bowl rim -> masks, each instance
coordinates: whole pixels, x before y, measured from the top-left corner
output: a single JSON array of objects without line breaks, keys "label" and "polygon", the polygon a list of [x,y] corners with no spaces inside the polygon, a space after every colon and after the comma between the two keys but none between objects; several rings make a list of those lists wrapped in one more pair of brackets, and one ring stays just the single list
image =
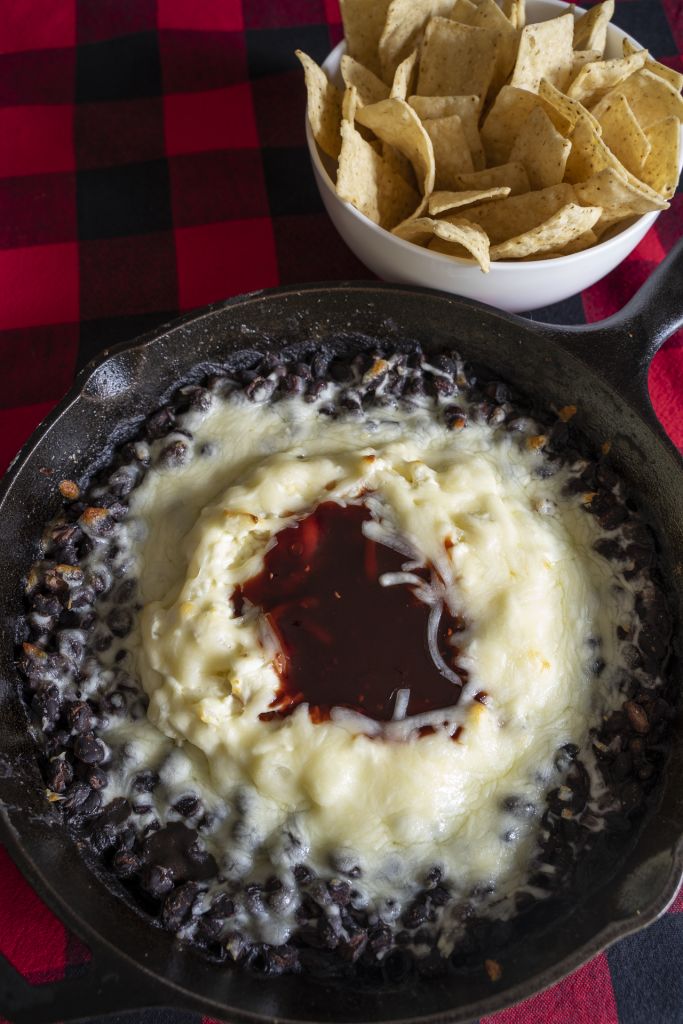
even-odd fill
[{"label": "bowl rim", "polygon": [[[333,182],[321,156],[320,150],[313,136],[308,116],[304,113],[305,133],[310,157],[318,180],[323,182],[332,199],[348,210],[351,215],[364,227],[369,229],[380,238],[389,239],[398,246],[398,250],[413,254],[418,248],[428,260],[474,274],[481,274],[481,269],[475,261],[430,250],[403,239],[372,221],[352,204],[338,196]],[[594,254],[598,258],[629,242],[631,237],[641,231],[645,234],[649,231],[662,211],[656,210],[638,216],[633,222],[609,238],[578,252],[550,258],[531,260],[496,260],[491,262],[490,273],[509,274],[522,269],[539,272],[554,267],[558,268],[581,263],[583,258]],[[574,15],[576,21],[587,10],[583,8],[567,4],[562,0],[529,0],[532,5],[536,4]],[[320,66],[327,75],[331,65],[338,67],[346,49],[346,39],[342,39],[328,54]],[[631,35],[610,20],[607,33],[617,33],[617,41],[627,39],[640,49],[646,49]],[[679,178],[683,160],[683,146],[679,153]],[[636,239],[630,251],[639,243]]]}]

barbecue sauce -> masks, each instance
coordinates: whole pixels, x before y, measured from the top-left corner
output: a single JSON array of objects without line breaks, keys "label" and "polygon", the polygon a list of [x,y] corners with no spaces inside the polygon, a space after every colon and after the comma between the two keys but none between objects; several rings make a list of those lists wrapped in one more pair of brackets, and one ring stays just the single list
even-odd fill
[{"label": "barbecue sauce", "polygon": [[[280,651],[274,661],[281,683],[271,710],[260,717],[267,719],[289,715],[299,703],[307,702],[314,722],[326,720],[333,706],[346,706],[382,722],[393,718],[396,690],[410,688],[408,715],[456,704],[461,689],[442,674],[430,655],[426,633],[430,608],[416,597],[408,584],[380,585],[381,574],[401,571],[405,556],[364,536],[361,524],[371,516],[366,508],[326,502],[293,527],[282,530],[265,558],[264,570],[234,594],[235,608],[239,615],[245,598],[262,609],[279,641]],[[456,671],[457,649],[450,641],[463,624],[444,609],[438,628],[438,648],[447,665]],[[427,579],[427,570],[419,570],[415,574]]]}]

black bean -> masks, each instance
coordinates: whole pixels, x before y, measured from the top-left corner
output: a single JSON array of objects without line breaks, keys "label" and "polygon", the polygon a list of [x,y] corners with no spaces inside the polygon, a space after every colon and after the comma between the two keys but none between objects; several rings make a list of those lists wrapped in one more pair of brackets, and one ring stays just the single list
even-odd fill
[{"label": "black bean", "polygon": [[133,600],[136,593],[138,584],[136,579],[132,578],[126,580],[118,586],[113,596],[113,600],[118,604],[126,604]]},{"label": "black bean", "polygon": [[199,411],[206,412],[211,406],[213,399],[211,392],[204,387],[197,385],[189,385],[180,389],[179,394],[183,398],[182,407],[195,409]]},{"label": "black bean", "polygon": [[349,902],[351,898],[351,886],[349,882],[338,879],[331,879],[328,884],[328,891],[333,902],[341,906],[346,906]]},{"label": "black bean", "polygon": [[46,782],[48,786],[52,791],[60,794],[64,792],[67,786],[72,782],[74,774],[72,764],[63,757],[59,757],[50,761],[46,771]]},{"label": "black bean", "polygon": [[306,394],[306,400],[310,402],[317,401],[327,389],[328,385],[326,381],[317,379],[310,382],[307,387]]},{"label": "black bean", "polygon": [[92,732],[78,736],[74,742],[74,755],[81,761],[89,765],[97,765],[104,761],[106,756],[106,749],[102,741],[96,738]]},{"label": "black bean", "polygon": [[163,926],[170,930],[177,931],[190,915],[192,907],[198,893],[198,886],[193,882],[188,882],[179,886],[167,895],[162,908],[161,918]]},{"label": "black bean", "polygon": [[173,806],[174,810],[183,817],[188,818],[192,818],[201,812],[202,808],[202,804],[199,798],[194,793],[180,798]]},{"label": "black bean", "polygon": [[52,593],[45,594],[38,591],[33,595],[32,600],[33,609],[40,615],[50,616],[55,618],[59,616],[62,610],[62,604],[56,595]]},{"label": "black bean", "polygon": [[131,612],[126,607],[114,607],[107,613],[106,622],[113,635],[122,638],[128,635],[132,629],[133,619]]},{"label": "black bean", "polygon": [[127,497],[135,487],[141,474],[135,465],[121,467],[111,474],[108,481],[108,488],[115,497],[120,498]]},{"label": "black bean", "polygon": [[414,929],[419,927],[427,921],[427,910],[425,902],[418,898],[411,903],[401,916],[401,923],[408,929]]},{"label": "black bean", "polygon": [[75,734],[80,734],[92,731],[95,723],[95,716],[92,709],[88,703],[84,701],[70,703],[67,708],[66,717],[70,728]]},{"label": "black bean", "polygon": [[69,744],[69,734],[65,731],[61,729],[57,729],[50,733],[45,735],[45,753],[51,759],[62,755],[65,751]]},{"label": "black bean", "polygon": [[354,390],[349,389],[342,392],[339,398],[339,404],[344,408],[354,413],[359,414],[362,410],[362,400],[360,394]]},{"label": "black bean", "polygon": [[303,377],[296,374],[290,373],[283,377],[280,382],[280,389],[284,394],[292,396],[299,395],[303,393],[306,387],[306,382]]},{"label": "black bean", "polygon": [[80,517],[79,522],[85,533],[94,538],[103,539],[109,537],[112,533],[114,529],[114,520],[107,509],[100,507],[87,507]]},{"label": "black bean", "polygon": [[429,902],[436,906],[444,906],[451,898],[451,892],[444,886],[438,885],[428,890],[427,895]]},{"label": "black bean", "polygon": [[367,942],[367,935],[362,929],[350,934],[346,940],[340,942],[337,948],[337,953],[343,960],[354,964],[364,952]]},{"label": "black bean", "polygon": [[310,381],[313,375],[311,367],[307,362],[301,361],[297,361],[291,365],[291,372],[302,378],[305,381]]},{"label": "black bean", "polygon": [[142,869],[140,881],[142,888],[152,896],[159,899],[171,890],[174,884],[172,872],[170,868],[157,865],[147,865]]},{"label": "black bean", "polygon": [[161,451],[157,460],[157,464],[162,468],[170,469],[178,467],[184,464],[189,460],[190,450],[188,443],[181,439],[176,439],[165,446]]},{"label": "black bean", "polygon": [[457,431],[464,429],[467,425],[467,417],[465,413],[459,406],[454,405],[450,405],[444,408],[444,419],[446,424],[449,429]]},{"label": "black bean", "polygon": [[90,796],[91,790],[87,784],[82,782],[74,782],[67,790],[65,794],[65,798],[61,806],[68,810],[75,810],[82,806],[86,799]]},{"label": "black bean", "polygon": [[219,938],[223,928],[223,923],[219,918],[210,917],[205,915],[200,918],[197,923],[194,938],[201,943],[210,943],[214,942]]},{"label": "black bean", "polygon": [[56,685],[51,685],[34,696],[32,702],[32,709],[39,720],[40,720],[43,731],[51,731],[54,727],[61,712],[61,702],[60,691]]},{"label": "black bean", "polygon": [[330,361],[330,357],[328,353],[324,352],[318,352],[313,357],[311,364],[312,376],[317,379],[327,378],[328,374],[328,369]]},{"label": "black bean", "polygon": [[303,864],[298,864],[293,869],[293,873],[295,878],[300,885],[305,885],[312,881],[316,876],[312,869]]},{"label": "black bean", "polygon": [[145,423],[145,432],[148,439],[153,440],[161,438],[167,435],[175,425],[175,417],[174,413],[170,407],[166,406],[148,417]]},{"label": "black bean", "polygon": [[234,916],[235,912],[235,905],[232,899],[224,891],[213,898],[208,914],[220,919],[225,919]]},{"label": "black bean", "polygon": [[426,888],[430,889],[442,882],[443,874],[442,868],[436,865],[431,867],[427,873],[425,879]]},{"label": "black bean", "polygon": [[133,852],[127,849],[120,849],[114,855],[112,859],[112,868],[114,872],[119,878],[128,879],[132,877],[140,870],[141,864],[140,858]]},{"label": "black bean", "polygon": [[116,830],[112,824],[105,824],[104,826],[93,828],[89,837],[91,847],[96,854],[99,855],[112,848],[116,845],[117,835]]},{"label": "black bean", "polygon": [[450,378],[439,375],[432,378],[432,386],[437,395],[441,397],[448,397],[452,395],[456,392],[457,388],[456,383]]},{"label": "black bean", "polygon": [[101,790],[109,784],[109,776],[105,771],[98,767],[81,763],[78,767],[78,776],[94,790]]},{"label": "black bean", "polygon": [[377,923],[370,927],[367,934],[369,950],[376,956],[383,954],[391,947],[392,941],[392,936],[391,929],[386,925],[382,923]]},{"label": "black bean", "polygon": [[624,703],[623,708],[627,716],[632,729],[639,734],[647,734],[650,730],[650,723],[647,714],[642,706],[634,701],[631,700]]},{"label": "black bean", "polygon": [[502,802],[502,808],[509,813],[520,818],[531,818],[535,816],[536,812],[536,807],[533,802],[527,801],[518,796],[511,796],[505,798]]},{"label": "black bean", "polygon": [[133,782],[133,791],[141,793],[151,792],[158,786],[160,779],[158,773],[150,769],[147,769],[137,774]]},{"label": "black bean", "polygon": [[277,381],[259,376],[257,376],[245,387],[245,394],[248,399],[255,402],[264,402],[271,398],[277,385]]}]

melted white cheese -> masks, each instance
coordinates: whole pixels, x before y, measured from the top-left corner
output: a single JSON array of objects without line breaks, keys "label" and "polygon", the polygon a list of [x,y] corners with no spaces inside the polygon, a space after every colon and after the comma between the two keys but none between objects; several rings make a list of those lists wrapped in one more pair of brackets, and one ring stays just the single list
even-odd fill
[{"label": "melted white cheese", "polygon": [[[210,443],[213,452],[179,468],[150,472],[131,500],[131,531],[142,538],[134,543],[143,611],[129,642],[139,678],[150,696],[149,725],[119,726],[117,740],[136,736],[149,754],[156,741],[170,787],[195,790],[224,823],[238,797],[248,825],[237,836],[217,830],[212,847],[227,877],[247,871],[258,856],[277,860],[285,831],[297,836],[299,858],[324,871],[332,854],[346,853],[363,868],[362,890],[372,900],[413,887],[425,868],[440,863],[458,888],[488,880],[507,890],[524,881],[536,823],[515,821],[515,841],[506,840],[502,800],[513,794],[539,807],[553,778],[556,749],[569,740],[581,746],[597,708],[612,704],[610,667],[617,659],[615,626],[631,613],[631,596],[615,587],[610,565],[592,550],[598,527],[576,499],[563,497],[564,471],[544,480],[533,474],[543,457],[512,433],[473,423],[459,432],[449,431],[427,408],[371,413],[372,418],[331,420],[298,398],[258,407],[238,396],[215,404],[208,416],[188,420],[197,452]],[[459,640],[470,681],[446,726],[419,740],[408,719],[373,737],[348,715],[314,725],[304,704],[284,720],[260,721],[276,693],[278,679],[272,663],[274,651],[258,609],[237,618],[230,598],[235,586],[258,573],[275,534],[323,501],[350,502],[369,492],[373,515],[404,540],[417,562],[437,567],[451,611],[464,613],[470,627]],[[598,681],[588,668],[597,651],[609,667]],[[489,695],[486,706],[472,699],[482,689]],[[464,726],[456,743],[450,735],[458,724]],[[168,757],[168,738],[178,748]]]}]

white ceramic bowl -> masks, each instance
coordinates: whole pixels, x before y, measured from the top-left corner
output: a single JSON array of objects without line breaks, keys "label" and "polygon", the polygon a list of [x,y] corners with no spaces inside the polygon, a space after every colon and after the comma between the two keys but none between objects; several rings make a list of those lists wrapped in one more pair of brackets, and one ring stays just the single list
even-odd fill
[{"label": "white ceramic bowl", "polygon": [[[560,301],[583,290],[609,273],[633,250],[656,220],[658,211],[640,216],[613,236],[582,252],[552,259],[523,262],[493,261],[489,273],[485,275],[476,265],[423,248],[399,238],[377,225],[347,202],[340,200],[335,190],[331,162],[318,150],[306,118],[306,135],[316,181],[322,200],[333,223],[348,246],[369,269],[386,281],[421,285],[479,300],[511,312],[525,311]],[[527,0],[527,22],[547,21],[571,9],[561,0]],[[610,23],[607,36],[606,57],[622,57],[622,40],[626,38],[641,46],[626,33]],[[342,41],[329,55],[322,66],[331,79],[341,86],[340,63],[346,46]],[[576,17],[584,12],[577,7]]]}]

